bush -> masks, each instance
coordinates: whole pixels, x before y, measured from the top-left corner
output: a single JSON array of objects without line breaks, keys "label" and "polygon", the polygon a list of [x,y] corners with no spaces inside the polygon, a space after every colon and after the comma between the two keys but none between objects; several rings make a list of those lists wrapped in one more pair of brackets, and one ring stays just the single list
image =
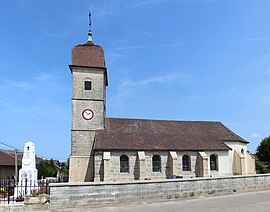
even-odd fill
[{"label": "bush", "polygon": [[262,174],[263,173],[264,173],[265,168],[261,162],[260,161],[256,161],[255,163],[256,169],[257,172]]}]

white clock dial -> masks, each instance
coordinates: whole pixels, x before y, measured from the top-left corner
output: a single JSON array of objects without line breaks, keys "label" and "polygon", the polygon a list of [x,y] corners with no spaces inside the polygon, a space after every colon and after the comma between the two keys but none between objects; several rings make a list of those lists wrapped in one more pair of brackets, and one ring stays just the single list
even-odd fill
[{"label": "white clock dial", "polygon": [[82,113],[82,117],[86,120],[91,120],[94,116],[94,114],[92,110],[90,109],[85,109]]}]

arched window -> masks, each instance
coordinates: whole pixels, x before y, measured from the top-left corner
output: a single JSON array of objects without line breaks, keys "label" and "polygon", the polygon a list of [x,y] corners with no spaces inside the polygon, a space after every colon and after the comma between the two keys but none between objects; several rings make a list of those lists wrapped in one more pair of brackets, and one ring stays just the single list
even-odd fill
[{"label": "arched window", "polygon": [[92,90],[92,82],[90,78],[86,78],[84,81],[84,89],[87,90]]},{"label": "arched window", "polygon": [[188,155],[184,155],[182,158],[182,170],[185,171],[190,171],[191,170],[190,163],[190,156]]},{"label": "arched window", "polygon": [[218,156],[216,154],[212,154],[210,157],[210,170],[218,170]]},{"label": "arched window", "polygon": [[154,155],[152,158],[152,171],[155,172],[161,172],[161,160],[159,155]]},{"label": "arched window", "polygon": [[128,173],[129,171],[129,160],[128,156],[124,155],[123,155],[121,156],[120,157],[120,172],[123,173]]}]

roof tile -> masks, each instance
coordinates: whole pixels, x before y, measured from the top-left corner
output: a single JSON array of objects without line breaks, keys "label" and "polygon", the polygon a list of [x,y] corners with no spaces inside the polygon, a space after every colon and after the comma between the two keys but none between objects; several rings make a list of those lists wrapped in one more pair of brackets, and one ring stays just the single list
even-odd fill
[{"label": "roof tile", "polygon": [[174,121],[156,120],[136,119],[106,118],[105,130],[98,130],[96,134],[94,149],[97,150],[228,150],[229,148],[223,141],[238,141],[246,143],[248,142],[239,136],[226,127],[221,122],[199,121]]}]

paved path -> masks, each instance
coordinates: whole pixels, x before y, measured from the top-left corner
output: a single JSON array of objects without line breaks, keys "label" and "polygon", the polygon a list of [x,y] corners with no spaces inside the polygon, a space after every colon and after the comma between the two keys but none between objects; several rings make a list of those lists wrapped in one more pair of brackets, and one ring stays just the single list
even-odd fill
[{"label": "paved path", "polygon": [[[263,191],[244,193],[235,193],[231,195],[212,197],[201,197],[194,199],[188,199],[173,201],[169,201],[146,203],[140,203],[125,205],[105,207],[96,208],[92,208],[76,209],[76,212],[79,211],[84,212],[88,211],[95,212],[155,212],[174,212],[178,211],[191,212],[251,212],[270,212],[270,190]],[[69,211],[75,211],[74,210],[67,210]]]}]

